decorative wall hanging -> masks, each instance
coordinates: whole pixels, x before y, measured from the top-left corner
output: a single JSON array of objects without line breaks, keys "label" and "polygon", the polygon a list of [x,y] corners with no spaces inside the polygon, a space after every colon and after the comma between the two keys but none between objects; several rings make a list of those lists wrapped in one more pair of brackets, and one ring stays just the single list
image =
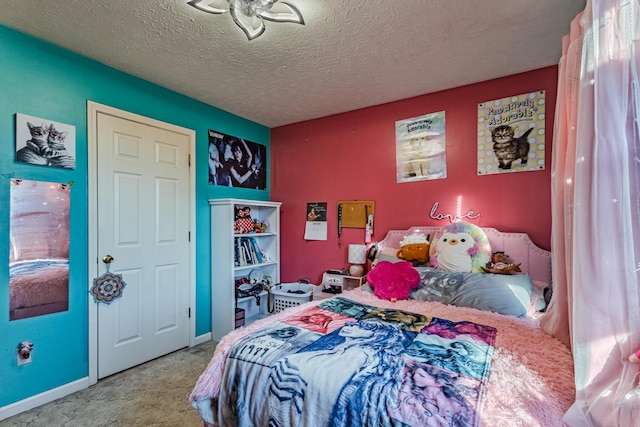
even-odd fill
[{"label": "decorative wall hanging", "polygon": [[10,321],[68,310],[69,246],[70,185],[61,183],[11,179],[10,202],[10,242],[9,265]]},{"label": "decorative wall hanging", "polygon": [[107,270],[104,274],[94,279],[93,285],[90,291],[96,303],[102,303],[109,304],[114,300],[120,298],[126,284],[122,279],[122,275],[113,273],[111,273]]},{"label": "decorative wall hanging", "polygon": [[450,213],[446,213],[442,214],[437,212],[439,206],[439,202],[437,201],[434,202],[430,211],[429,216],[432,219],[439,221],[446,219],[448,219],[450,223],[458,222],[464,220],[471,220],[476,219],[482,215],[479,213],[475,213],[474,210],[469,210],[463,214],[460,208],[460,197],[458,203],[458,208],[455,214]]},{"label": "decorative wall hanging", "polygon": [[446,178],[447,174],[446,167],[446,146],[445,123],[445,112],[443,111],[396,122],[396,149],[397,183]]},{"label": "decorative wall hanging", "polygon": [[479,175],[544,170],[545,166],[545,90],[489,101],[478,104],[477,170]]},{"label": "decorative wall hanging", "polygon": [[208,157],[209,169],[209,184],[215,185],[248,188],[262,190],[266,189],[267,169],[266,146],[211,130],[209,130],[209,153]]},{"label": "decorative wall hanging", "polygon": [[50,166],[71,169],[75,169],[75,154],[76,148],[75,137],[75,126],[65,124],[17,113],[16,118],[16,161],[37,165]]}]

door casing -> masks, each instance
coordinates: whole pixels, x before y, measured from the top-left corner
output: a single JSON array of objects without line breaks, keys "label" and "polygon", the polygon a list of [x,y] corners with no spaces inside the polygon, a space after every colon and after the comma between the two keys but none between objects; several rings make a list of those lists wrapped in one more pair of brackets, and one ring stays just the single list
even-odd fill
[{"label": "door casing", "polygon": [[[97,187],[98,183],[97,154],[97,117],[99,113],[105,113],[125,119],[187,135],[190,142],[189,150],[191,167],[189,169],[189,211],[190,249],[189,282],[191,315],[189,321],[189,346],[196,345],[195,330],[195,250],[196,246],[195,219],[195,146],[196,142],[195,131],[185,128],[97,103],[89,100],[87,104],[88,156],[88,216],[89,237],[88,246],[88,270],[89,274],[87,292],[93,283],[93,279],[99,275],[98,248],[98,225],[97,216],[98,208]],[[89,385],[95,384],[98,380],[98,312],[96,304],[88,291],[89,320]]]}]

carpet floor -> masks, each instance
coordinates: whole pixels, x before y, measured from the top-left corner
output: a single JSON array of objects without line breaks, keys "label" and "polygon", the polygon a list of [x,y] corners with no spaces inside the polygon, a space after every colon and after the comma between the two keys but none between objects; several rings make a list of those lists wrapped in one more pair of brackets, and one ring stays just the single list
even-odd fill
[{"label": "carpet floor", "polygon": [[203,425],[196,411],[190,404],[188,398],[201,373],[205,370],[214,352],[216,341],[211,341],[189,348],[183,349],[101,380],[96,384],[88,388],[1,421],[0,427],[39,426],[69,427],[102,426],[138,426],[197,427]]}]

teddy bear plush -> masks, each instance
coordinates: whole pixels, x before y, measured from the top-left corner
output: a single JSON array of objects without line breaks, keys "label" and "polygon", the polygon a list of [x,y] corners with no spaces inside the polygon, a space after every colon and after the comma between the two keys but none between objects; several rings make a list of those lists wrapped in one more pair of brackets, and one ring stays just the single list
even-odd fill
[{"label": "teddy bear plush", "polygon": [[394,302],[398,300],[407,299],[412,289],[418,288],[420,280],[420,275],[410,262],[406,261],[402,261],[394,263],[385,260],[377,263],[375,267],[367,274],[367,282],[372,288],[376,297]]},{"label": "teddy bear plush", "polygon": [[507,275],[522,272],[520,268],[521,263],[516,264],[510,263],[510,257],[501,251],[492,253],[491,259],[486,265],[482,267],[482,270],[487,273],[502,274]]},{"label": "teddy bear plush", "polygon": [[429,237],[421,233],[415,233],[405,236],[400,242],[400,248],[397,252],[396,256],[400,259],[411,262],[413,266],[425,265],[429,259]]}]

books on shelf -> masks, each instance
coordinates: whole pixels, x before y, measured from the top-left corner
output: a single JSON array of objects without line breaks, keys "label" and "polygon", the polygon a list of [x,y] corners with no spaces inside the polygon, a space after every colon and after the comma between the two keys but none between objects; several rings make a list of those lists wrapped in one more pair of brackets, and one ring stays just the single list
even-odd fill
[{"label": "books on shelf", "polygon": [[234,262],[235,266],[243,266],[263,263],[265,258],[255,238],[251,237],[237,237],[235,240],[235,253]]}]

